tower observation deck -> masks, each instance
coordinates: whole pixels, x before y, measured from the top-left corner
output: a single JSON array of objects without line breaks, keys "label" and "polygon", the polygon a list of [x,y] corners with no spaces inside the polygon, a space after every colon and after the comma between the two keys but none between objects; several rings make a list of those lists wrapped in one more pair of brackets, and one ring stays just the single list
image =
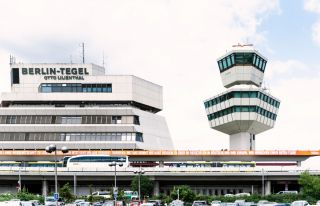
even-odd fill
[{"label": "tower observation deck", "polygon": [[230,135],[230,150],[255,150],[255,136],[258,134],[274,127],[278,111],[280,104],[280,100],[265,91],[261,86],[266,67],[267,59],[254,49],[252,45],[234,45],[231,51],[221,57],[217,60],[223,85],[228,90],[220,94],[208,99],[204,103],[206,112],[210,127],[219,131]]}]

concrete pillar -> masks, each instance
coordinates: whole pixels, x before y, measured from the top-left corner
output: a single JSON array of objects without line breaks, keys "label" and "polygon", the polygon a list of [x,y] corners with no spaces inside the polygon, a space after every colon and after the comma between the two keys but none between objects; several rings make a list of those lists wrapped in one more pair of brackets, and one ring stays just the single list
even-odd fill
[{"label": "concrete pillar", "polygon": [[286,181],[285,186],[285,191],[288,191],[288,183]]},{"label": "concrete pillar", "polygon": [[46,180],[42,180],[42,194],[43,196],[47,196],[48,194],[48,181]]},{"label": "concrete pillar", "polygon": [[239,133],[238,133],[230,135],[229,140],[230,138],[230,150],[255,150],[255,135],[248,132],[241,132]]},{"label": "concrete pillar", "polygon": [[164,161],[159,161],[159,167],[164,167]]},{"label": "concrete pillar", "polygon": [[301,161],[297,161],[297,166],[300,167],[301,167]]},{"label": "concrete pillar", "polygon": [[77,196],[77,177],[75,173],[74,176],[74,195]]},{"label": "concrete pillar", "polygon": [[265,195],[270,195],[271,193],[271,181],[269,180],[265,182]]},{"label": "concrete pillar", "polygon": [[153,190],[154,196],[158,196],[160,194],[159,181],[154,181],[154,189]]}]

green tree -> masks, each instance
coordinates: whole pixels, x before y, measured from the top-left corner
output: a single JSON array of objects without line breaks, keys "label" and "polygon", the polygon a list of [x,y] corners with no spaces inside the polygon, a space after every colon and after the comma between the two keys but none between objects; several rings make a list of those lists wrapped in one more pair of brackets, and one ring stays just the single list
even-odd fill
[{"label": "green tree", "polygon": [[175,186],[175,187],[171,193],[170,196],[172,199],[177,199],[178,197],[178,190],[179,192],[179,199],[184,201],[185,202],[189,202],[189,203],[193,202],[196,196],[194,192],[193,192],[189,186],[185,185],[181,185],[179,186]]},{"label": "green tree", "polygon": [[[153,192],[153,187],[154,183],[148,176],[140,175],[140,185],[141,199],[147,196],[151,197],[151,196]],[[139,189],[139,176],[135,176],[132,180],[131,185],[131,189],[134,191],[138,191]]]},{"label": "green tree", "polygon": [[68,201],[68,203],[73,201],[74,200],[74,196],[71,191],[71,187],[70,187],[69,183],[66,183],[62,188],[61,187],[59,191],[60,197],[62,197],[67,203]]},{"label": "green tree", "polygon": [[315,199],[319,197],[320,195],[320,177],[318,176],[309,175],[311,174],[307,171],[301,174],[299,179],[298,182],[302,188],[302,192],[301,190],[302,195],[308,198],[309,199]]}]

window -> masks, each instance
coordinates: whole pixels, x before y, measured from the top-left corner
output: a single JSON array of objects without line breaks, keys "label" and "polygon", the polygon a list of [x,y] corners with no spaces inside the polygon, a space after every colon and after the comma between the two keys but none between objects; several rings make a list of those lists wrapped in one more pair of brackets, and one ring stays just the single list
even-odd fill
[{"label": "window", "polygon": [[11,76],[12,79],[11,80],[12,84],[19,84],[20,83],[19,74],[19,68],[12,68],[11,73],[12,78]]},{"label": "window", "polygon": [[223,72],[230,68],[234,65],[251,65],[263,72],[264,72],[266,65],[267,61],[257,55],[257,54],[249,52],[236,52],[218,61],[220,72]]},{"label": "window", "polygon": [[41,84],[39,88],[39,92],[43,93],[60,92],[64,92],[73,93],[77,92],[77,93],[81,92],[85,92],[106,93],[111,93],[112,91],[112,84],[89,84],[69,83],[63,84],[53,83],[49,83],[45,84]]},{"label": "window", "polygon": [[239,112],[255,112],[266,117],[270,119],[276,120],[276,114],[274,114],[264,109],[257,106],[233,106],[216,112],[211,114],[208,114],[207,117],[209,121],[232,113]]}]

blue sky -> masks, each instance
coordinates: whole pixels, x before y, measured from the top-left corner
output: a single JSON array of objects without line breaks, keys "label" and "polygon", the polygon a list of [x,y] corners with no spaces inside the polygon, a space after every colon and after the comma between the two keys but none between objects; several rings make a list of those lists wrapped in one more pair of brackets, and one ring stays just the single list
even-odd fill
[{"label": "blue sky", "polygon": [[263,22],[259,28],[260,31],[266,31],[266,36],[268,43],[275,53],[268,53],[270,59],[277,59],[281,60],[290,59],[296,59],[313,64],[317,63],[318,60],[316,59],[318,56],[319,48],[312,40],[310,28],[317,19],[317,15],[309,12],[304,9],[304,2],[302,1],[283,0],[279,2],[281,11],[279,13],[275,12],[274,14],[269,15],[267,19]]},{"label": "blue sky", "polygon": [[86,42],[86,61],[101,64],[103,51],[105,55],[107,74],[132,74],[164,86],[164,110],[158,114],[165,116],[175,145],[177,149],[220,149],[228,147],[228,136],[209,128],[204,108],[203,101],[224,91],[218,70],[216,60],[235,44],[249,42],[254,44],[257,49],[269,59],[265,74],[265,83],[272,94],[282,100],[275,128],[257,136],[257,149],[319,149],[320,142],[318,128],[319,111],[314,109],[320,105],[320,96],[317,90],[320,84],[319,56],[320,42],[320,0],[291,1],[263,0],[223,0],[219,1],[205,0],[105,0],[88,1],[84,0],[51,0],[0,0],[0,11],[0,70],[1,92],[10,90],[9,54],[16,56],[18,62],[63,62],[80,62],[80,42]]}]

